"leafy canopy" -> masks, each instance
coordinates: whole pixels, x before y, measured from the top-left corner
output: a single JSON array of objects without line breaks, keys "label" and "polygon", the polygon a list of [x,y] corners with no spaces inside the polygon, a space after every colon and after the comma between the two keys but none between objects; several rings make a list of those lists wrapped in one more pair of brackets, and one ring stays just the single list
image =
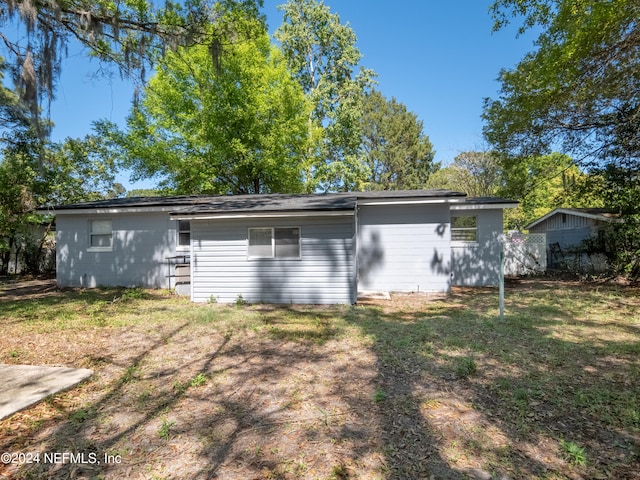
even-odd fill
[{"label": "leafy canopy", "polygon": [[457,155],[451,165],[435,172],[429,179],[428,184],[429,188],[441,188],[463,192],[470,197],[485,197],[495,195],[500,187],[502,182],[501,169],[498,159],[494,153],[485,151],[467,151]]},{"label": "leafy canopy", "polygon": [[[8,61],[13,67],[13,78],[16,91],[28,107],[33,125],[40,134],[45,133],[38,122],[43,100],[51,100],[67,49],[75,41],[88,48],[89,55],[109,64],[117,65],[123,75],[139,74],[142,79],[155,60],[168,48],[199,43],[216,46],[210,51],[214,57],[221,55],[225,31],[208,31],[212,11],[206,0],[166,1],[159,7],[151,0],[126,0],[115,2],[108,0],[7,0],[0,9],[0,34],[3,40],[0,44]],[[262,4],[262,0],[218,0],[218,4],[255,13]]]},{"label": "leafy canopy", "polygon": [[572,155],[581,166],[615,164],[621,159],[632,159],[637,164],[640,151],[640,4],[636,0],[497,0],[492,7],[496,28],[500,28],[516,16],[524,19],[521,31],[536,25],[543,30],[537,41],[537,50],[525,56],[515,69],[501,71],[502,88],[498,100],[486,100],[483,116],[486,122],[485,133],[489,141],[501,151],[521,158],[561,150]]},{"label": "leafy canopy", "polygon": [[437,166],[434,161],[435,152],[429,139],[423,132],[423,124],[414,113],[407,110],[406,106],[395,99],[387,100],[378,90],[373,90],[364,97],[363,112],[360,122],[362,157],[371,174],[366,185],[369,190],[414,189],[424,188],[429,177]]},{"label": "leafy canopy", "polygon": [[264,26],[254,18],[234,17],[234,23],[243,25],[244,31],[251,33],[227,45],[224,54],[216,64],[207,46],[199,45],[168,52],[158,64],[157,72],[144,90],[140,101],[128,119],[128,131],[117,135],[116,140],[122,156],[138,178],[159,177],[163,188],[178,194],[210,193],[215,194],[231,194],[302,191],[301,160],[307,146],[306,125],[309,109],[301,88],[291,76],[281,53],[270,41]]},{"label": "leafy canopy", "polygon": [[328,6],[314,0],[290,0],[279,8],[285,13],[283,23],[277,30],[275,36],[280,43],[291,72],[301,85],[313,108],[309,113],[307,126],[310,142],[305,161],[307,166],[306,181],[308,190],[363,190],[369,173],[360,155],[360,119],[362,115],[364,95],[373,83],[373,72],[363,68],[354,72],[362,56],[356,45],[356,36],[349,24],[342,24],[338,15],[331,12]]}]

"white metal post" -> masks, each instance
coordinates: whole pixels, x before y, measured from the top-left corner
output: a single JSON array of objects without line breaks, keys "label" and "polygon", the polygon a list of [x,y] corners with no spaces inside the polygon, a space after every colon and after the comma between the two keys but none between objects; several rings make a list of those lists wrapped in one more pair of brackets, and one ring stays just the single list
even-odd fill
[{"label": "white metal post", "polygon": [[503,247],[500,252],[500,258],[499,281],[499,310],[500,320],[504,320],[504,272],[505,262],[504,243]]}]

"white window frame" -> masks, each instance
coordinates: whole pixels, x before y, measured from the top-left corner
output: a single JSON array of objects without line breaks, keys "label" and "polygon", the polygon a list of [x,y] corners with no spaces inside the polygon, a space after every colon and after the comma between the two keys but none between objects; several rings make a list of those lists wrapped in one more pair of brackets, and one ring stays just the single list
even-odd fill
[{"label": "white window frame", "polygon": [[[191,220],[176,220],[176,251],[190,251],[191,235]],[[189,243],[185,245],[180,245],[180,239],[181,235],[186,233],[190,234],[189,235]],[[190,225],[188,230],[181,230],[180,225],[182,222],[186,222]]]},{"label": "white window frame", "polygon": [[[301,259],[302,255],[301,241],[302,235],[301,226],[281,226],[279,227],[249,227],[247,234],[247,259],[251,260],[262,259],[287,260],[297,260]],[[280,256],[276,256],[276,239],[275,232],[280,229],[284,229],[288,230],[297,229],[298,233],[298,256],[288,256],[284,257]],[[254,230],[269,230],[271,239],[271,253],[268,255],[251,255],[250,251],[251,245],[250,246],[251,232]]]},{"label": "white window frame", "polygon": [[[451,241],[452,245],[478,245],[478,217],[475,215],[451,215]],[[474,218],[475,222],[475,227],[454,227],[454,218]],[[472,240],[462,240],[454,239],[454,232],[471,232],[472,230],[475,234],[475,238]]]},{"label": "white window frame", "polygon": [[[87,251],[94,252],[109,252],[113,250],[113,224],[112,219],[90,219],[88,229],[88,246]],[[93,238],[98,236],[109,237],[110,241],[108,246],[93,246]],[[95,231],[94,226],[99,222],[110,222],[110,233],[101,232]]]}]

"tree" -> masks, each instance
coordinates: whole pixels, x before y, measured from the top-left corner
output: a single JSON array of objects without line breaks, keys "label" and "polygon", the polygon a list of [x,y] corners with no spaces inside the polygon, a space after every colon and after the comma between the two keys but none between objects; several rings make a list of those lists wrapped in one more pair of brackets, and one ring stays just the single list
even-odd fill
[{"label": "tree", "polygon": [[362,155],[370,173],[367,188],[371,190],[414,189],[424,188],[431,173],[435,170],[434,159],[435,153],[429,139],[423,132],[423,124],[414,113],[407,111],[406,106],[393,98],[389,101],[378,90],[373,90],[364,96],[363,113],[360,123]]},{"label": "tree", "polygon": [[115,135],[115,142],[126,165],[133,168],[135,179],[161,177],[161,187],[178,194],[210,193],[215,194],[232,194],[278,192],[297,192],[302,190],[302,159],[307,146],[306,121],[309,109],[301,88],[291,76],[281,53],[270,41],[265,28],[254,18],[235,19],[235,24],[242,22],[247,30],[253,30],[251,34],[226,47],[226,53],[217,65],[212,59],[208,47],[199,45],[168,52],[158,64],[157,73],[150,81],[128,119],[128,130]]},{"label": "tree", "polygon": [[[27,128],[13,133],[10,141],[6,141],[0,151],[0,190],[4,193],[0,197],[0,273],[7,274],[9,253],[19,245],[30,248],[35,254],[35,265],[42,250],[44,238],[32,238],[30,231],[32,226],[41,222],[42,218],[35,213],[36,208],[87,200],[95,200],[122,194],[124,190],[121,185],[115,183],[115,165],[102,144],[99,137],[89,135],[84,139],[67,139],[63,144],[50,144],[38,136],[33,129]],[[54,218],[50,218],[49,228]]]},{"label": "tree", "polygon": [[[153,64],[153,60],[168,48],[197,43],[210,44],[212,56],[219,57],[224,47],[225,31],[207,31],[211,12],[204,0],[171,1],[167,0],[162,8],[156,8],[151,0],[126,0],[119,2],[104,0],[54,0],[39,2],[28,0],[7,0],[0,12],[0,38],[6,54],[11,60],[16,90],[29,108],[34,127],[38,133],[43,134],[39,120],[42,100],[52,99],[56,79],[61,69],[63,57],[69,44],[73,40],[88,48],[91,56],[118,66],[122,74],[129,75],[138,71],[143,79],[144,72]],[[261,0],[220,0],[220,4],[255,12],[262,4]],[[21,32],[16,26],[24,27],[26,35]]]},{"label": "tree", "polygon": [[549,155],[527,158],[516,164],[502,170],[502,187],[497,191],[500,195],[520,201],[518,208],[507,211],[505,215],[505,224],[507,228],[521,229],[534,220],[556,208],[566,208],[599,207],[603,206],[601,198],[591,192],[594,178],[582,172],[569,156],[555,153]]},{"label": "tree", "polygon": [[622,213],[621,223],[614,226],[610,237],[617,271],[626,272],[635,277],[640,275],[640,246],[635,239],[640,238],[638,190],[640,147],[640,4],[634,0],[584,1],[561,0],[497,0],[492,7],[497,29],[509,22],[512,15],[525,19],[520,32],[537,25],[543,30],[537,42],[538,49],[524,58],[515,70],[501,72],[502,87],[500,99],[485,102],[486,137],[499,149],[509,155],[508,162],[514,164],[534,155],[560,148],[577,159],[577,164],[590,170],[592,182],[605,207],[614,208]]},{"label": "tree", "polygon": [[640,153],[640,68],[640,4],[635,0],[614,0],[608,1],[586,0],[497,0],[492,7],[496,28],[500,28],[517,15],[524,19],[523,31],[535,25],[543,29],[537,41],[537,50],[525,56],[515,69],[500,72],[502,87],[498,100],[486,100],[483,117],[486,121],[485,133],[488,139],[497,149],[518,159],[545,154],[560,149],[569,154],[583,167],[600,166],[631,160],[637,164]]},{"label": "tree", "polygon": [[441,188],[464,192],[470,197],[486,197],[495,195],[500,187],[502,181],[500,165],[495,153],[486,151],[467,151],[457,155],[451,165],[435,172],[428,182],[429,188]]},{"label": "tree", "polygon": [[306,121],[310,143],[305,157],[307,190],[312,191],[318,188],[325,190],[359,190],[363,188],[368,174],[366,166],[359,155],[360,143],[359,127],[364,95],[372,85],[373,72],[363,68],[355,75],[354,71],[362,56],[356,45],[356,35],[348,24],[342,24],[338,15],[331,13],[329,7],[314,0],[290,0],[280,8],[284,11],[284,21],[274,34],[281,45],[289,66],[313,106]]},{"label": "tree", "polygon": [[29,132],[16,132],[9,147],[4,149],[0,162],[0,189],[3,193],[0,197],[0,274],[6,275],[8,271],[10,254],[17,244],[19,236],[25,231],[29,221],[29,213],[35,209],[36,205],[33,193],[34,186],[36,186],[37,169],[31,160],[38,153],[39,143]]},{"label": "tree", "polygon": [[427,184],[429,188],[441,188],[464,192],[470,197],[498,196],[520,201],[519,207],[505,211],[505,229],[522,229],[533,220],[558,207],[595,207],[602,206],[600,198],[593,190],[594,183],[599,180],[582,172],[568,156],[556,153],[544,156],[524,159],[516,163],[503,163],[497,152],[479,151],[472,151],[459,154],[451,165],[432,174]]}]

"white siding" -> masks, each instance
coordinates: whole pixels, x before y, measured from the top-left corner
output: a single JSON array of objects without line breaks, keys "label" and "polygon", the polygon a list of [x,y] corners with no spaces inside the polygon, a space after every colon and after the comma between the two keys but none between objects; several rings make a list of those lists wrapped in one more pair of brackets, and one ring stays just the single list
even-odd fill
[{"label": "white siding", "polygon": [[[191,224],[193,253],[192,262],[192,301],[205,302],[213,298],[219,302],[234,302],[240,294],[244,300],[251,302],[284,303],[311,303],[316,304],[351,303],[355,301],[355,279],[353,253],[353,216],[291,219],[222,220],[193,220]],[[285,227],[300,227],[301,241],[301,259],[247,259],[248,227]]]},{"label": "white siding", "polygon": [[[147,213],[143,214],[84,215],[80,214],[65,215],[59,214],[56,220],[56,246],[57,280],[59,286],[80,286],[85,287],[108,286],[138,286],[152,288],[166,288],[170,287],[166,257],[175,254],[175,224],[166,213]],[[112,221],[112,249],[108,251],[92,251],[89,245],[90,221],[108,219]]]},{"label": "white siding", "polygon": [[606,225],[606,222],[582,216],[559,212],[550,217],[534,227],[531,232],[542,233],[549,231],[558,230],[590,229],[605,225]]},{"label": "white siding", "polygon": [[547,245],[557,244],[562,248],[567,248],[579,246],[585,240],[593,236],[598,234],[598,230],[603,229],[609,224],[603,221],[572,214],[559,212],[540,223],[530,230],[531,233],[547,233]]},{"label": "white siding", "polygon": [[451,211],[451,216],[477,216],[477,241],[468,243],[456,242],[452,243],[452,255],[453,275],[452,281],[453,285],[476,286],[490,286],[497,285],[499,281],[499,259],[502,246],[499,237],[503,229],[503,209],[476,209],[472,210],[455,210]]},{"label": "white siding", "polygon": [[358,207],[358,291],[445,292],[450,288],[450,267],[451,261],[449,205],[420,204],[422,205],[374,205]]}]

